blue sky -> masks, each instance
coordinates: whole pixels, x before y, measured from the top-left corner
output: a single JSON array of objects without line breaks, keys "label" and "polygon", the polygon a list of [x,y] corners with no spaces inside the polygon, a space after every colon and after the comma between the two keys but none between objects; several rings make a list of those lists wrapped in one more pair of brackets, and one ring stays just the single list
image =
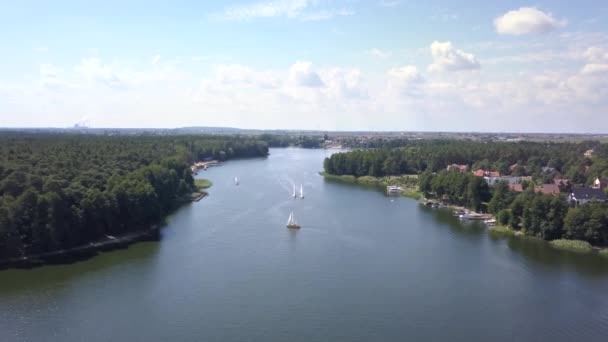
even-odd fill
[{"label": "blue sky", "polygon": [[0,2],[0,123],[3,127],[67,127],[79,122],[95,127],[139,127],[230,126],[234,127],[339,130],[408,130],[554,132],[607,132],[608,122],[608,20],[608,3],[594,1],[558,2],[421,1],[391,0],[243,0],[239,1],[178,1],[170,2],[148,1],[39,1]]}]

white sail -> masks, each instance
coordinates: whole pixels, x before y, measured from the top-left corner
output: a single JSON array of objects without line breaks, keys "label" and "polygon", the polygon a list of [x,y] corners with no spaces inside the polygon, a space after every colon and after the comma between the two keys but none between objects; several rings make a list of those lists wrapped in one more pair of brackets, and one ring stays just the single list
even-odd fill
[{"label": "white sail", "polygon": [[237,177],[236,176],[234,179],[235,184],[237,184],[238,186],[239,182]]},{"label": "white sail", "polygon": [[300,190],[300,198],[304,198],[303,187],[303,186],[301,183]]},{"label": "white sail", "polygon": [[288,226],[296,224],[295,223],[295,219],[293,213],[294,212],[291,212],[288,219],[287,224]]},{"label": "white sail", "polygon": [[296,196],[296,188],[294,184],[293,186],[293,190],[292,197],[295,198]]}]

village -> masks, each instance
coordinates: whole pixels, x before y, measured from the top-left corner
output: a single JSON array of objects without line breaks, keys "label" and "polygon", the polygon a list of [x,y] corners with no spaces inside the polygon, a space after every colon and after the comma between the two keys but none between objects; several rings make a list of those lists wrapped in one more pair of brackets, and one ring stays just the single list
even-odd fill
[{"label": "village", "polygon": [[[501,182],[507,183],[511,191],[518,193],[525,191],[529,186],[533,186],[535,192],[553,196],[559,196],[563,194],[569,205],[573,207],[583,205],[590,202],[607,202],[608,198],[606,191],[608,184],[608,179],[599,177],[595,179],[592,186],[588,187],[573,184],[569,179],[563,178],[559,172],[554,168],[546,166],[542,168],[542,172],[555,175],[552,182],[540,185],[534,185],[532,176],[501,175],[498,171],[479,169],[472,171],[473,175],[483,178],[489,186],[493,186]],[[459,172],[464,173],[469,172],[469,165],[451,164],[446,169],[451,172]],[[512,172],[519,167],[526,168],[517,164],[513,164],[508,168]]]}]

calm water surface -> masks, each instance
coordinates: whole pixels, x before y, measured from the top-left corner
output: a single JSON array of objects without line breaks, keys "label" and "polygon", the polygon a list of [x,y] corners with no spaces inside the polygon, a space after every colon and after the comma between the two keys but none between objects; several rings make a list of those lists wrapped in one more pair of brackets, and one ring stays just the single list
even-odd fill
[{"label": "calm water surface", "polygon": [[[420,341],[468,340],[478,341],[606,341],[608,334],[608,262],[598,257],[559,252],[536,240],[492,236],[482,226],[462,224],[448,213],[421,207],[416,201],[404,198],[391,199],[376,191],[325,181],[317,174],[329,150],[274,149],[269,158],[233,161],[202,174],[214,182],[208,198],[178,210],[168,221],[160,242],[142,243],[76,264],[0,272],[0,341]],[[292,209],[304,227],[298,231],[286,230],[285,223]],[[290,198],[293,184],[304,184],[305,200]],[[239,176],[240,186],[234,186],[233,177]]]}]

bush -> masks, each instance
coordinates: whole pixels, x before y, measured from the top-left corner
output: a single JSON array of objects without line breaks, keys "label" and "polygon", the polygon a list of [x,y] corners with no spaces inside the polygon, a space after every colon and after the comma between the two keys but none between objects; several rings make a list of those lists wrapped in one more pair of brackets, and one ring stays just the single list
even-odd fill
[{"label": "bush", "polygon": [[576,252],[592,252],[592,247],[590,243],[585,241],[577,240],[557,239],[559,240],[554,240],[549,242],[551,246],[559,249],[571,251]]},{"label": "bush", "polygon": [[507,226],[509,223],[511,219],[511,212],[507,209],[502,209],[497,215],[497,223],[503,226]]}]

